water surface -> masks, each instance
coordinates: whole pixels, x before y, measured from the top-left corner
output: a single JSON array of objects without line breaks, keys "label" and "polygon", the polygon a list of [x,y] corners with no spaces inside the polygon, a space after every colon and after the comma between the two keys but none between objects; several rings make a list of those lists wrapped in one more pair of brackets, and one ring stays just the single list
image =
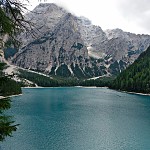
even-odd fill
[{"label": "water surface", "polygon": [[1,143],[1,149],[4,150],[150,150],[150,97],[117,92],[115,91],[103,88],[78,88],[75,87],[71,88],[51,88],[23,89],[23,96],[20,96],[12,98],[12,108],[7,112],[11,115],[15,116],[15,122],[20,124],[18,130],[14,133],[12,138],[7,138],[5,142]]}]

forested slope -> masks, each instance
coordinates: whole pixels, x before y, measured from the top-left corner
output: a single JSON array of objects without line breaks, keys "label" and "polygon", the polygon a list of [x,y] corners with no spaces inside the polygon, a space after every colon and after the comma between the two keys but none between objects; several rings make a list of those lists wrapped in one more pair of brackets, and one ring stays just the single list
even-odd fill
[{"label": "forested slope", "polygon": [[120,74],[114,81],[110,87],[115,89],[120,90],[132,92],[146,93],[150,93],[150,45],[147,50],[140,55],[136,61]]}]

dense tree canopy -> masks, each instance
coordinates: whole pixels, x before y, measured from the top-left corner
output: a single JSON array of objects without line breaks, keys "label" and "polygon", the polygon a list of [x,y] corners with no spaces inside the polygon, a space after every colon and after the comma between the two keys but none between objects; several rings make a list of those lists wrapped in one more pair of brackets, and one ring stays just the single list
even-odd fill
[{"label": "dense tree canopy", "polygon": [[41,75],[32,72],[32,73],[25,70],[21,70],[20,68],[18,76],[21,78],[26,79],[33,82],[34,84],[35,82],[38,86],[47,87],[57,87],[61,86],[62,87],[69,86],[67,87],[72,86],[90,86],[103,87],[107,86],[108,87],[111,83],[113,79],[113,78],[108,77],[104,77],[99,79],[89,79],[91,80],[79,79],[78,78],[71,76],[73,77],[62,77],[56,76],[48,77]]},{"label": "dense tree canopy", "polygon": [[150,46],[146,51],[142,53],[136,61],[125,70],[119,75],[118,76],[112,84],[111,87],[115,89],[127,91],[133,92],[146,93],[150,93]]}]

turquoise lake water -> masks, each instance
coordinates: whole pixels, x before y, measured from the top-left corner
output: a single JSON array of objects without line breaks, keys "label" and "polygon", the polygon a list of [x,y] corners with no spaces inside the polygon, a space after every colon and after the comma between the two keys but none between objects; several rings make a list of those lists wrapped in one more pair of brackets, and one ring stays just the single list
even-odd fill
[{"label": "turquoise lake water", "polygon": [[6,142],[0,143],[0,150],[150,150],[150,97],[123,93],[103,88],[81,88],[73,87],[71,88],[37,88],[23,89],[23,94],[24,95],[12,98],[12,108],[8,112],[8,114],[13,115],[16,123],[21,125],[11,138],[6,138]]}]

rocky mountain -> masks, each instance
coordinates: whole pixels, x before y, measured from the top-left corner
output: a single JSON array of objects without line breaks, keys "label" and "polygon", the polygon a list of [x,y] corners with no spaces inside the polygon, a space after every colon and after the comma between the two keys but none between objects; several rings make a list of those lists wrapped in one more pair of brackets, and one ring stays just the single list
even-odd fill
[{"label": "rocky mountain", "polygon": [[[70,68],[72,64],[73,67],[77,62],[77,65],[81,61],[85,62],[85,59],[89,58],[88,57],[88,52],[81,38],[81,36],[79,32],[78,31],[78,27],[76,22],[76,18],[70,14],[65,14],[59,21],[56,26],[55,26],[53,31],[48,31],[41,37],[35,40],[31,43],[30,43],[22,49],[23,53],[18,54],[15,59],[14,61],[17,65],[34,70],[53,73],[57,70],[57,72],[62,71],[62,75],[63,73],[63,69],[65,69],[69,76],[72,71]],[[84,68],[85,67],[85,63],[82,64]]]},{"label": "rocky mountain", "polygon": [[[116,60],[121,59],[128,59],[130,64],[134,62],[134,61],[139,55],[139,54],[147,49],[150,43],[150,36],[148,35],[142,35],[138,34],[138,35],[131,33],[122,31],[121,29],[116,29],[112,30],[106,30],[105,32],[107,37],[109,41],[108,40],[108,45],[106,53],[110,53],[109,48],[110,50],[110,46],[117,47],[117,49],[114,49],[111,53]],[[115,50],[119,50],[118,51],[116,54]]]},{"label": "rocky mountain", "polygon": [[129,64],[133,63],[136,58],[149,46],[150,42],[150,35],[138,35],[126,32],[119,29],[109,30],[104,31],[98,26],[93,25],[90,20],[84,17],[77,17],[71,14],[62,8],[54,4],[44,4],[39,5],[31,12],[26,15],[27,19],[33,23],[34,25],[30,31],[30,32],[23,33],[18,37],[20,41],[22,41],[23,45],[22,47],[13,59],[13,63],[24,68],[31,69],[37,71],[43,72],[49,74],[63,76],[67,77],[71,76],[82,77],[92,77],[106,75],[116,74],[120,72],[126,68]]},{"label": "rocky mountain", "polygon": [[[103,65],[110,69],[107,70],[112,74],[116,74],[120,72],[126,68],[126,67],[134,62],[142,52],[146,50],[150,44],[150,36],[148,35],[142,35],[138,34],[138,35],[131,33],[122,31],[121,29],[116,29],[103,31],[99,26],[96,26],[89,23],[90,24],[84,24],[84,20],[81,26],[80,24],[81,28],[82,37],[84,40],[84,42],[88,49],[88,52],[89,56],[98,59],[100,58],[104,60],[104,64]],[[84,19],[85,20],[83,17],[82,20]]]},{"label": "rocky mountain", "polygon": [[80,27],[80,31],[82,38],[84,41],[84,42],[88,49],[89,56],[94,57],[92,58],[96,58],[98,59],[104,57],[102,56],[106,56],[104,55],[105,49],[104,51],[104,46],[107,41],[107,37],[105,33],[101,28],[101,27],[93,25],[92,25],[91,21],[84,17],[79,17],[78,19],[78,23]]},{"label": "rocky mountain", "polygon": [[60,7],[52,3],[50,4],[42,3],[35,7],[35,9],[33,11],[26,14],[25,19],[32,23],[30,27],[27,23],[27,27],[29,28],[29,32],[22,32],[20,36],[18,37],[21,42],[22,40],[22,47],[26,46],[28,44],[32,41],[42,36],[47,32],[50,30],[52,30],[55,26],[60,21],[61,17],[67,13],[67,11]]},{"label": "rocky mountain", "polygon": [[62,17],[58,23],[53,29],[48,32],[48,31],[41,37],[35,40],[27,45],[23,48],[22,49],[20,53],[16,54],[16,56],[13,61],[16,65],[33,70],[44,72],[48,74],[61,76],[66,77],[73,76],[82,77],[91,76],[90,72],[88,72],[89,67],[92,74],[92,67],[90,60],[89,61],[88,51],[81,37],[81,35],[77,21],[78,18],[69,13],[68,13]]}]

